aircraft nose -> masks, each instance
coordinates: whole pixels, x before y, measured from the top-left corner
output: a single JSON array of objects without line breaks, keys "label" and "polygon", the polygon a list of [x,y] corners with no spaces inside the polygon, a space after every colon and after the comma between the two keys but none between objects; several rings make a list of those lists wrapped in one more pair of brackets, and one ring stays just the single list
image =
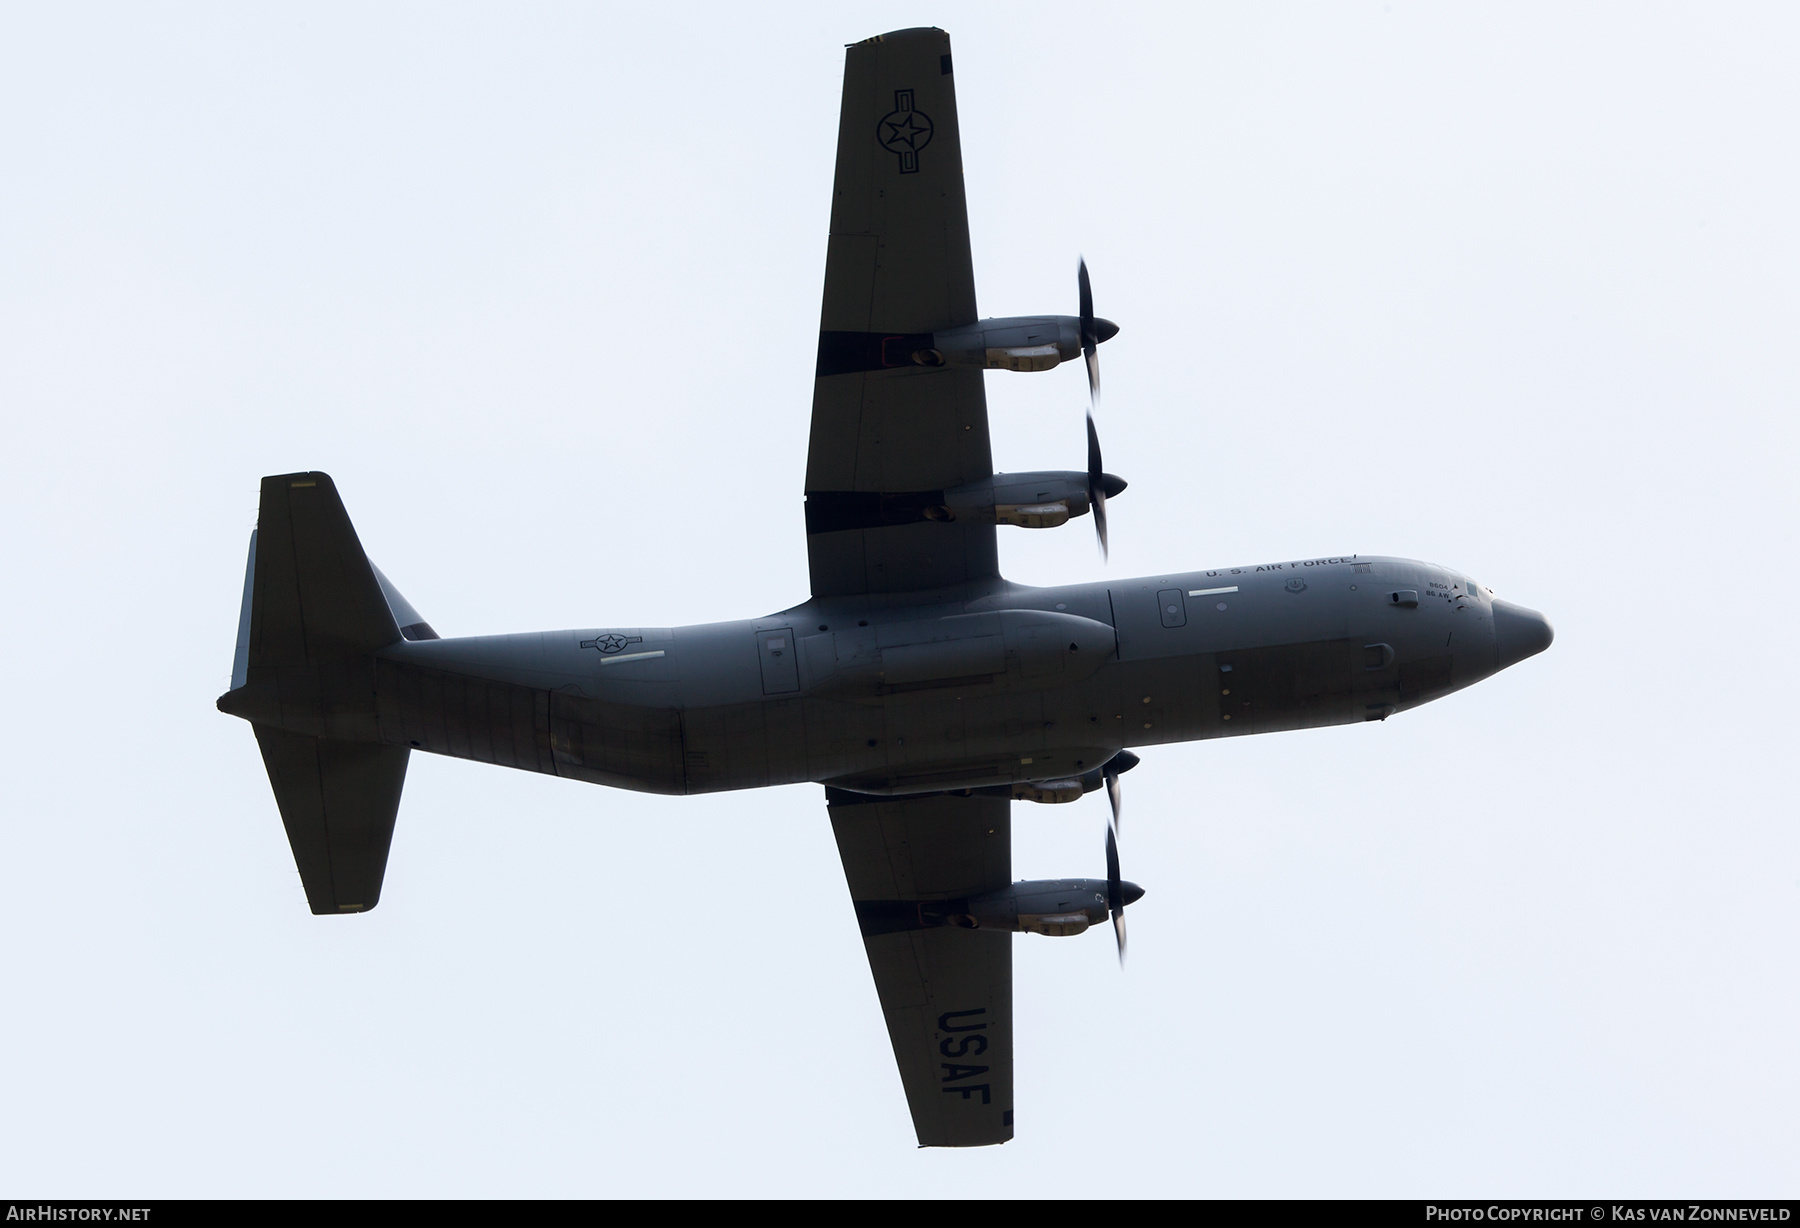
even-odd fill
[{"label": "aircraft nose", "polygon": [[1120,885],[1123,903],[1127,905],[1134,903],[1144,895],[1144,889],[1136,884],[1129,881],[1121,881]]},{"label": "aircraft nose", "polygon": [[1095,332],[1098,343],[1103,343],[1119,333],[1119,326],[1115,323],[1104,318],[1094,317],[1094,324]]},{"label": "aircraft nose", "polygon": [[1554,632],[1547,619],[1537,611],[1502,600],[1495,600],[1493,607],[1498,669],[1504,669],[1548,648],[1553,641]]}]

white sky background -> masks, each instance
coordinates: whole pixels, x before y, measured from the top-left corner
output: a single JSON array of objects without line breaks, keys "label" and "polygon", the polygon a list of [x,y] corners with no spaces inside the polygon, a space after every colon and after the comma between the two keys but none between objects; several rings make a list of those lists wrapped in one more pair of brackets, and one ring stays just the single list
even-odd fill
[{"label": "white sky background", "polygon": [[[1800,400],[1800,20],[1790,6],[1394,4],[553,8],[10,6],[0,12],[0,524],[4,545],[0,791],[0,1188],[32,1195],[1790,1195],[1800,1174],[1800,845],[1793,790],[1795,412]],[[1086,519],[1060,532],[1002,531],[1005,573],[1040,584],[1360,551],[1453,565],[1553,619],[1555,647],[1489,682],[1383,724],[1159,748],[1125,782],[1124,871],[1145,886],[1123,975],[1107,934],[1016,941],[1018,1140],[999,1150],[917,1151],[817,786],[681,800],[414,755],[381,908],[360,918],[310,916],[250,730],[221,713],[260,475],[312,467],[334,474],[369,553],[443,634],[685,623],[769,613],[806,597],[802,481],[844,42],[932,22],[953,33],[978,290],[984,314],[1074,310],[1078,252],[1121,335],[1103,349],[1105,460],[1132,485],[1111,507],[1114,560],[1102,567]],[[1082,375],[987,377],[1000,468],[1080,468]],[[1014,810],[1017,875],[1102,874],[1103,799]]]}]

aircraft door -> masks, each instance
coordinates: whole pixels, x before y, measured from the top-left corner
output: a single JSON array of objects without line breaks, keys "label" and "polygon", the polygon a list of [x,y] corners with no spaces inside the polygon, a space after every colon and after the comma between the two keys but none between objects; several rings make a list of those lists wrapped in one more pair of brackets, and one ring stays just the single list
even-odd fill
[{"label": "aircraft door", "polygon": [[787,694],[799,691],[797,643],[791,627],[757,634],[763,689],[765,695]]}]

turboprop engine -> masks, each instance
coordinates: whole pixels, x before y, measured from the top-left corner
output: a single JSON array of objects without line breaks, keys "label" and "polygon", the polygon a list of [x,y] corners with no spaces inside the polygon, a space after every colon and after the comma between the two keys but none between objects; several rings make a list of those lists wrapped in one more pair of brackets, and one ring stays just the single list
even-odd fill
[{"label": "turboprop engine", "polygon": [[1094,315],[1090,283],[1084,259],[1078,266],[1079,316],[1049,315],[992,318],[932,333],[900,334],[894,333],[828,331],[821,334],[816,374],[823,376],[900,367],[1001,369],[1019,372],[1041,372],[1078,357],[1086,358],[1091,389],[1098,389],[1097,346],[1116,335],[1120,327],[1111,321]]},{"label": "turboprop engine", "polygon": [[[1074,316],[999,317],[929,334],[834,333],[823,336],[818,366],[821,374],[908,366],[1000,369],[1021,372],[1045,371],[1083,355],[1082,320]],[[1095,318],[1093,336],[1096,344],[1115,336],[1119,327],[1111,321]]]},{"label": "turboprop engine", "polygon": [[[1071,316],[999,317],[933,335],[930,348],[908,355],[915,364],[930,366],[976,367],[1024,372],[1045,371],[1083,354],[1081,320]],[[1095,320],[1097,341],[1109,340],[1119,329],[1111,321]]]},{"label": "turboprop engine", "polygon": [[[927,519],[1006,524],[1029,528],[1052,528],[1087,513],[1090,508],[1089,475],[1074,471],[1046,471],[1015,474],[997,474],[983,481],[945,491],[942,505],[925,509]],[[1116,475],[1102,474],[1100,486],[1107,498],[1126,490],[1127,483]]]},{"label": "turboprop engine", "polygon": [[1064,804],[1078,800],[1085,794],[1106,787],[1110,796],[1116,793],[1119,775],[1137,766],[1141,760],[1130,750],[1121,750],[1104,764],[1079,775],[1016,783],[1009,787],[1011,799],[1047,804]]},{"label": "turboprop engine", "polygon": [[1004,524],[1030,528],[1054,528],[1091,511],[1097,494],[1102,501],[1127,489],[1126,480],[1105,472],[1039,471],[994,476],[948,490],[898,493],[858,492],[814,492],[807,495],[806,514],[809,533],[927,521]]},{"label": "turboprop engine", "polygon": [[[862,916],[866,932],[871,923],[901,928],[950,926],[971,929],[992,929],[1035,933],[1051,936],[1075,936],[1107,920],[1112,910],[1107,879],[1023,880],[1000,890],[972,897],[913,903],[883,902],[859,905],[859,912],[872,913],[876,908],[905,910],[913,916]],[[1118,882],[1120,908],[1141,898],[1145,891],[1134,883]]]}]

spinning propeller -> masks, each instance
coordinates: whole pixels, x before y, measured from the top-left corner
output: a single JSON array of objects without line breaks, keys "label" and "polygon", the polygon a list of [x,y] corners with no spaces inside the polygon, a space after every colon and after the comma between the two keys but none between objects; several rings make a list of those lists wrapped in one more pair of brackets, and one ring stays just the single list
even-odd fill
[{"label": "spinning propeller", "polygon": [[1123,881],[1121,877],[1117,834],[1119,830],[1122,801],[1119,774],[1137,765],[1139,758],[1130,751],[1121,751],[1101,769],[1112,813],[1106,835],[1107,882],[1107,901],[1109,913],[1115,932],[1120,964],[1124,966],[1127,942],[1124,912],[1126,905],[1142,897],[1144,891],[1135,884]]},{"label": "spinning propeller", "polygon": [[1105,504],[1106,498],[1123,490],[1126,484],[1120,479],[1104,473],[1094,416],[1100,397],[1100,383],[1097,352],[1098,345],[1116,334],[1119,327],[1111,321],[1094,316],[1091,285],[1085,259],[1081,257],[1078,267],[1080,313],[1079,322],[1080,338],[1090,389],[1090,405],[1087,415],[1088,464],[1087,469],[1089,503],[1093,512],[1098,540],[1104,560],[1109,552]]},{"label": "spinning propeller", "polygon": [[1087,440],[1087,492],[1094,519],[1097,536],[1103,559],[1108,557],[1108,535],[1105,504],[1107,493],[1100,448],[1093,414],[1091,408],[1086,417]]},{"label": "spinning propeller", "polygon": [[1089,381],[1091,406],[1098,404],[1100,385],[1097,351],[1098,344],[1116,334],[1118,326],[1094,316],[1091,285],[1084,257],[1079,259],[1078,280],[1080,311],[1080,338]]},{"label": "spinning propeller", "polygon": [[1106,835],[1107,885],[1108,908],[1115,933],[1120,964],[1124,966],[1126,951],[1126,929],[1124,917],[1125,901],[1114,825],[1109,825]]}]

